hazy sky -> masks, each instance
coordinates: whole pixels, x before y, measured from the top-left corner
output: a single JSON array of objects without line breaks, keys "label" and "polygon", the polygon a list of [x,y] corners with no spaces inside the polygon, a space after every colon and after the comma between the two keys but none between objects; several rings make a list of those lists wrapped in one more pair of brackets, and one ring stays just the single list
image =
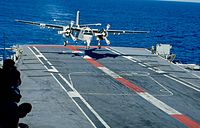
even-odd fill
[{"label": "hazy sky", "polygon": [[200,0],[162,0],[165,1],[171,1],[184,2],[193,2],[200,3]]}]

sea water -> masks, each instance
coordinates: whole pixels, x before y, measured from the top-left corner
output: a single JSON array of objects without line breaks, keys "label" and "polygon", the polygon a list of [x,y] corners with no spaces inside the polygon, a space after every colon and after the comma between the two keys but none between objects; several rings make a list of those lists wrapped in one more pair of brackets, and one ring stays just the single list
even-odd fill
[{"label": "sea water", "polygon": [[[150,34],[128,35],[109,35],[109,39],[111,42],[111,46],[136,47],[141,47],[148,48],[159,43],[169,44],[173,45],[172,52],[178,56],[175,58],[183,63],[191,63],[200,64],[200,3],[184,2],[158,1],[160,0],[29,0],[0,0],[0,42],[1,46],[6,42],[6,46],[10,46],[14,44],[62,44],[66,40],[62,36],[57,34],[57,30],[45,29],[35,26],[31,26],[15,22],[15,19],[34,21],[53,24],[67,25],[76,18],[76,11],[80,11],[81,14],[80,19],[80,23],[84,24],[89,23],[102,23],[102,28],[105,28],[107,24],[111,25],[111,29],[136,30],[150,31]],[[97,45],[96,41],[94,40],[91,45]],[[4,32],[6,36],[3,38]],[[106,45],[104,41],[102,45]]]}]

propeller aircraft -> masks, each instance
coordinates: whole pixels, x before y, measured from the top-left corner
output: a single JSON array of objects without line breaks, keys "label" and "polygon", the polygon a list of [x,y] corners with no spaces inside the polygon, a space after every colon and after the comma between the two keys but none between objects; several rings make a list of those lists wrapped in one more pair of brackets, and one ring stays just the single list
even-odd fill
[{"label": "propeller aircraft", "polygon": [[111,25],[107,24],[106,29],[95,29],[90,27],[93,26],[101,26],[101,23],[91,24],[79,24],[80,11],[77,11],[76,20],[76,22],[72,21],[71,22],[70,24],[66,26],[53,24],[48,24],[36,22],[21,20],[16,20],[14,21],[19,22],[27,24],[39,26],[43,28],[48,27],[46,28],[56,29],[58,30],[58,34],[59,34],[63,35],[66,39],[66,41],[64,43],[65,47],[68,43],[68,41],[70,38],[74,41],[78,41],[76,40],[82,41],[85,43],[87,43],[86,48],[87,49],[91,48],[90,47],[90,44],[92,40],[93,37],[96,37],[96,39],[98,42],[98,47],[100,50],[101,46],[101,40],[105,40],[106,44],[109,45],[110,43],[110,41],[108,39],[108,35],[111,34],[117,35],[124,34],[140,34],[149,33],[149,31],[139,31],[121,30],[110,30],[110,26]]}]

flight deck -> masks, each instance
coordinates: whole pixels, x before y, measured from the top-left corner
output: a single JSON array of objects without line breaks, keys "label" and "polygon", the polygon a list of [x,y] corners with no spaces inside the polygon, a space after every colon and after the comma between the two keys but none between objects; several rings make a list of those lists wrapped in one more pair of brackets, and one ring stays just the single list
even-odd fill
[{"label": "flight deck", "polygon": [[188,70],[182,68],[152,53],[146,49],[142,48],[114,47],[103,47],[99,49],[96,47],[91,47],[87,51],[84,46],[75,46],[69,45],[65,46],[57,45],[23,45],[19,47],[24,50],[17,64],[17,66],[21,73],[22,83],[20,88],[23,97],[21,102],[30,102],[33,107],[32,112],[27,115],[24,119],[20,119],[20,122],[26,123],[32,128],[200,128],[200,77],[199,73],[194,73]]}]

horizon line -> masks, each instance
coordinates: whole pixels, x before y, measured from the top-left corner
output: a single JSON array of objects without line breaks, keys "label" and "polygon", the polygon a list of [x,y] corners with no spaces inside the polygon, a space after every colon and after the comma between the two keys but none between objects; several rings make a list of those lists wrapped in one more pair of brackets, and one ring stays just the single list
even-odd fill
[{"label": "horizon line", "polygon": [[196,3],[200,3],[200,0],[161,0],[159,1],[164,1],[177,2],[185,2]]}]

